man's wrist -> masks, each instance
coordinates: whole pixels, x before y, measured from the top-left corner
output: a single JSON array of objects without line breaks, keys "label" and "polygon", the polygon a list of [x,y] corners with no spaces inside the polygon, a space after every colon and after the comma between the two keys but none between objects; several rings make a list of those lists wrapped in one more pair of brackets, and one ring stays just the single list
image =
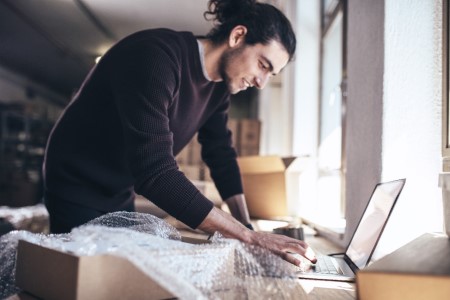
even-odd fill
[{"label": "man's wrist", "polygon": [[247,223],[249,224],[244,224],[247,228],[254,231],[254,229],[251,223]]},{"label": "man's wrist", "polygon": [[243,224],[245,225],[250,224],[250,220],[248,211],[246,203],[245,197],[243,194],[239,194],[231,197],[225,200],[232,216]]}]

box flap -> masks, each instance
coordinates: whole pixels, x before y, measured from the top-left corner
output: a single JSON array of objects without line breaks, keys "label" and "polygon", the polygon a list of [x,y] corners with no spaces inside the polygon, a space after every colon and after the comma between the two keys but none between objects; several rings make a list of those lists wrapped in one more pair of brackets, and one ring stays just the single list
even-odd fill
[{"label": "box flap", "polygon": [[242,177],[244,189],[244,192],[250,217],[262,219],[268,219],[281,217],[287,215],[286,206],[285,174],[282,172],[272,172],[268,173],[264,173],[244,174]]},{"label": "box flap", "polygon": [[284,172],[285,168],[283,161],[280,157],[276,156],[247,156],[245,157],[238,157],[238,163],[242,174],[256,174],[265,173]]},{"label": "box flap", "polygon": [[307,168],[311,167],[314,161],[313,161],[311,157],[307,156],[301,156],[303,157],[299,157],[292,159],[287,167],[286,165],[287,171],[286,169],[287,173],[290,173],[297,172],[297,173],[305,171]]},{"label": "box flap", "polygon": [[292,162],[296,160],[296,156],[292,156],[288,157],[283,157],[282,160],[286,169],[287,168],[291,165]]}]

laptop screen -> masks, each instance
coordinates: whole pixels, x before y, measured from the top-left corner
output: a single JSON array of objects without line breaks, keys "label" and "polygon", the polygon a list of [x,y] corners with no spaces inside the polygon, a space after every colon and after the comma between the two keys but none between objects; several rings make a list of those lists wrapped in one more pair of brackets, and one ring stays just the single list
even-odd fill
[{"label": "laptop screen", "polygon": [[383,230],[391,212],[404,185],[405,179],[377,184],[361,219],[347,249],[346,254],[355,264],[360,269],[366,266]]}]

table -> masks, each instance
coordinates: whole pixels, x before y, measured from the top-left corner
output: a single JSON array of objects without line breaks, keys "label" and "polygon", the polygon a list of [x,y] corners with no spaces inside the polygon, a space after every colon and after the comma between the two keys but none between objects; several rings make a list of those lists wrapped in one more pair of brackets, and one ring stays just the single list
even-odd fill
[{"label": "table", "polygon": [[[337,282],[319,280],[297,279],[299,287],[296,291],[298,294],[292,296],[293,299],[322,300],[351,300],[356,299],[355,287],[355,283]],[[331,253],[342,252],[343,249],[335,245],[323,237],[317,235],[312,231],[307,230],[305,233],[305,241],[315,250],[322,253]],[[201,238],[205,239],[206,235],[196,231],[188,230],[184,228],[179,231],[183,234],[181,235],[196,238]],[[20,293],[20,294],[9,297],[8,300],[26,300],[37,299],[25,293]],[[276,279],[268,278],[268,280],[278,280]]]},{"label": "table", "polygon": [[[298,279],[298,284],[301,286],[300,293],[296,299],[319,300],[352,300],[356,299],[355,283],[319,280]],[[324,254],[335,253],[340,253],[345,250],[333,243],[322,236],[317,235],[315,231],[305,226],[305,241],[316,251]],[[184,227],[180,230],[183,236],[189,236],[195,238],[206,239],[205,235],[197,231],[192,231],[185,227]]]},{"label": "table", "polygon": [[[299,296],[299,299],[318,300],[351,300],[356,299],[355,284],[346,282],[339,282],[319,280],[298,279],[299,283],[304,291],[304,295]],[[343,249],[330,242],[330,241],[320,236],[309,234],[305,234],[305,241],[315,250],[325,254],[328,253],[332,253],[343,252]]]}]

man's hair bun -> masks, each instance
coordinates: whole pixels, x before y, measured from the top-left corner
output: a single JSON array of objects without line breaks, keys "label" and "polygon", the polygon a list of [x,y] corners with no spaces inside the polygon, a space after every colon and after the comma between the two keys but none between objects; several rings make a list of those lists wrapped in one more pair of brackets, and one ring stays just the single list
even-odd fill
[{"label": "man's hair bun", "polygon": [[231,20],[237,18],[241,17],[247,13],[251,12],[253,10],[257,0],[210,0],[208,4],[208,11],[204,12],[204,17],[208,20],[212,20],[216,21],[221,24],[226,23]]}]

